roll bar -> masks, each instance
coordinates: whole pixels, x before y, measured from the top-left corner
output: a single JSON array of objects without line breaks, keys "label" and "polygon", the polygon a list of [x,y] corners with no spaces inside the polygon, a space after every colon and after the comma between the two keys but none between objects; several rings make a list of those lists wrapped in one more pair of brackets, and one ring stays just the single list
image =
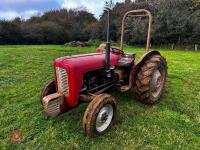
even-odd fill
[{"label": "roll bar", "polygon": [[121,40],[120,49],[123,50],[124,36],[124,30],[126,18],[130,16],[131,17],[147,17],[149,18],[149,22],[148,31],[147,38],[146,49],[146,53],[149,50],[151,37],[152,24],[152,20],[153,18],[151,12],[147,10],[143,9],[138,9],[140,10],[136,10],[128,11],[124,16],[122,22],[121,36]]}]

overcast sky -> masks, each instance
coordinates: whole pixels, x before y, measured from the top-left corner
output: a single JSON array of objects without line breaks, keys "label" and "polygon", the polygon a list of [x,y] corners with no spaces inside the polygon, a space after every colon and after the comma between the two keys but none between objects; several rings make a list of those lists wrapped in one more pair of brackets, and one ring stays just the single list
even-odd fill
[{"label": "overcast sky", "polygon": [[[5,19],[10,20],[15,18],[16,17],[20,17],[24,19],[30,18],[30,16],[37,15],[39,15],[46,11],[54,9],[65,8],[76,8],[83,7],[85,8],[92,13],[98,18],[101,13],[102,13],[104,5],[106,0],[0,0],[0,19]],[[125,1],[123,0],[113,0],[113,3]]]}]

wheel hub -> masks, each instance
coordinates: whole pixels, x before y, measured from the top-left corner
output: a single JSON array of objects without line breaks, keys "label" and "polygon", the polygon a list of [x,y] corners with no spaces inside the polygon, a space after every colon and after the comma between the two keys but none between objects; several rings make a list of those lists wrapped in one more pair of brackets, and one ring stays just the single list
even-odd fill
[{"label": "wheel hub", "polygon": [[162,88],[163,82],[163,77],[159,69],[157,69],[154,73],[152,79],[151,85],[152,87],[153,95],[154,97],[158,97],[158,96],[160,93]]},{"label": "wheel hub", "polygon": [[107,113],[103,113],[105,114],[102,114],[100,118],[101,118],[101,122],[104,123],[105,123],[108,118],[108,114]]},{"label": "wheel hub", "polygon": [[102,132],[106,130],[110,124],[112,120],[113,116],[113,109],[112,105],[108,104],[106,105],[100,109],[100,110],[96,119],[96,129],[98,132]]}]

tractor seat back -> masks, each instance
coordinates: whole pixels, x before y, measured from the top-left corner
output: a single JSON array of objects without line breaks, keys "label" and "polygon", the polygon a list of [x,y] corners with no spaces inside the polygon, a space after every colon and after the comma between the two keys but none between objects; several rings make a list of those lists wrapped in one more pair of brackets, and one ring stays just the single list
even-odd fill
[{"label": "tractor seat back", "polygon": [[134,54],[124,53],[121,58],[118,62],[117,66],[120,67],[129,67],[135,64],[134,63],[134,62],[136,54]]}]

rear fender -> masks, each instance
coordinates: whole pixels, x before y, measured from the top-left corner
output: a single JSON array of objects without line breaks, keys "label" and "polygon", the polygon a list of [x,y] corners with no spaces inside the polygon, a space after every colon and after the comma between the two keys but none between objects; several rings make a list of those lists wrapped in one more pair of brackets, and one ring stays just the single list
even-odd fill
[{"label": "rear fender", "polygon": [[135,82],[137,75],[138,72],[140,68],[148,58],[154,55],[161,55],[159,51],[150,51],[146,53],[136,62],[136,63],[133,68],[129,76],[129,84],[121,87],[121,91],[124,92],[128,91],[129,90],[133,87],[135,86]]},{"label": "rear fender", "polygon": [[133,83],[132,84],[132,86],[134,86],[136,77],[138,72],[140,68],[144,63],[147,59],[150,59],[148,58],[154,55],[161,55],[159,51],[153,50],[154,51],[150,51],[146,53],[137,61],[132,70],[130,75],[131,77],[130,76],[131,80],[129,82]]}]

